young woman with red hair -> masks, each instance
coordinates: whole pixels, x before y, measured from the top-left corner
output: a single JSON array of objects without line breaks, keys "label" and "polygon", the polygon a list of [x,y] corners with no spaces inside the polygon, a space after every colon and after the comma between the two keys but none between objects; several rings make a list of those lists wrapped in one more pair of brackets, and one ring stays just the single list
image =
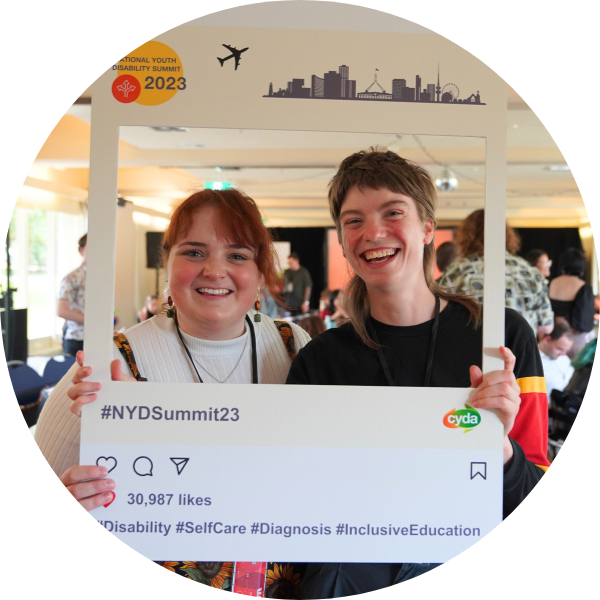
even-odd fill
[{"label": "young woman with red hair", "polygon": [[[111,372],[113,380],[143,380],[151,382],[248,383],[284,384],[293,358],[311,338],[302,328],[286,323],[277,323],[262,314],[259,319],[255,305],[261,284],[275,297],[279,296],[274,250],[270,235],[253,200],[237,190],[218,191],[204,190],[192,195],[175,210],[163,240],[163,259],[168,275],[168,310],[129,329],[119,343],[128,345],[135,358],[135,365],[129,364],[115,344]],[[83,352],[79,352],[76,363],[54,390],[41,415],[36,432],[36,440],[47,460],[68,489],[84,508],[91,510],[113,501],[115,484],[102,466],[78,466],[81,407],[102,395],[100,384],[88,381],[92,368],[83,366]],[[228,565],[232,563],[199,563],[199,570],[208,565]],[[232,581],[224,568],[220,582]]]}]

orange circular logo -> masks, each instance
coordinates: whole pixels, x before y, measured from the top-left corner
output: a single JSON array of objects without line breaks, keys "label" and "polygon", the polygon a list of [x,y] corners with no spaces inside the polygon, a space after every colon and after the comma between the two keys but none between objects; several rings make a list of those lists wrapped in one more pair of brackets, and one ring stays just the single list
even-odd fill
[{"label": "orange circular logo", "polygon": [[112,93],[116,100],[125,103],[135,102],[142,105],[151,106],[160,105],[174,97],[178,92],[186,89],[186,81],[181,60],[171,47],[161,42],[151,41],[144,44],[119,61],[112,69],[119,73],[112,85]]}]

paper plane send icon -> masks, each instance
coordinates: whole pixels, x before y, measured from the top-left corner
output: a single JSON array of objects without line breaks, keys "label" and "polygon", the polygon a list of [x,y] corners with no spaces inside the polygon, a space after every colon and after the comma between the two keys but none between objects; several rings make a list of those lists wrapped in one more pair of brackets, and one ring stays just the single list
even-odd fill
[{"label": "paper plane send icon", "polygon": [[180,475],[187,464],[189,460],[189,458],[183,458],[171,457],[170,459],[175,465],[176,466],[178,475]]}]

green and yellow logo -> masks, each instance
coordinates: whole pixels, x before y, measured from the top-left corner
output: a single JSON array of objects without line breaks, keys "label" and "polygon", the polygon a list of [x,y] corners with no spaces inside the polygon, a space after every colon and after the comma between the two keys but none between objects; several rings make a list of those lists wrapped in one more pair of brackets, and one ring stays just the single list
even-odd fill
[{"label": "green and yellow logo", "polygon": [[453,409],[444,415],[443,422],[444,425],[449,428],[462,428],[465,433],[478,425],[481,421],[481,415],[474,409],[470,407],[466,407],[460,410]]}]

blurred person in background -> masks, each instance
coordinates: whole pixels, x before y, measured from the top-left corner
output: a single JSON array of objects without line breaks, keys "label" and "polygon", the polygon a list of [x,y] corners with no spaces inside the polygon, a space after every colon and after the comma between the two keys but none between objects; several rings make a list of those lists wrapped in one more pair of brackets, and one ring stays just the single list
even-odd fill
[{"label": "blurred person in background", "polygon": [[571,364],[571,361],[567,355],[573,344],[573,334],[567,322],[559,318],[556,322],[553,330],[551,334],[546,335],[539,341],[538,345],[542,362],[548,398],[548,403],[550,403],[551,392],[554,389],[561,391],[565,388],[574,372],[574,368]]},{"label": "blurred person in background", "polygon": [[330,309],[331,313],[330,320],[330,327],[339,327],[349,321],[349,316],[343,305],[342,300],[341,290],[335,290],[331,293],[330,300]]},{"label": "blurred person in background", "polygon": [[331,316],[332,312],[330,309],[330,298],[331,292],[329,288],[325,288],[321,293],[320,297],[319,306],[319,315],[321,319],[325,320],[326,316]]},{"label": "blurred person in background", "polygon": [[323,332],[327,329],[326,325],[324,321],[320,316],[316,315],[312,315],[307,317],[303,318],[298,321],[297,325],[306,331],[310,335],[311,339]]},{"label": "blurred person in background", "polygon": [[527,253],[526,259],[530,265],[538,269],[544,278],[544,289],[546,293],[548,293],[548,289],[550,274],[551,274],[550,269],[552,265],[552,260],[550,260],[548,255],[543,249],[534,249]]},{"label": "blurred person in background", "polygon": [[585,345],[583,349],[573,358],[572,365],[575,370],[569,382],[563,391],[554,391],[551,395],[550,415],[551,419],[549,437],[554,440],[563,443],[571,429],[587,390],[593,366],[597,344],[597,339],[593,339]]},{"label": "blurred person in background", "polygon": [[75,355],[79,350],[83,350],[86,277],[87,233],[78,240],[78,250],[83,259],[81,265],[63,278],[60,285],[57,312],[58,317],[65,319],[65,324],[63,328],[63,350],[65,354]]},{"label": "blurred person in background", "polygon": [[549,259],[548,255],[545,250],[539,249],[535,249],[530,251],[529,251],[525,258],[529,263],[532,266],[536,267],[541,273],[546,280],[550,277],[550,269],[552,265],[552,260]]},{"label": "blurred person in background", "polygon": [[292,316],[309,312],[310,304],[310,297],[313,283],[309,270],[300,265],[300,259],[298,253],[292,252],[288,258],[288,262],[289,268],[284,271],[284,298],[285,304],[291,312]]},{"label": "blurred person in background", "polygon": [[260,289],[259,297],[261,304],[261,312],[266,315],[272,319],[276,319],[278,315],[278,307],[277,303],[270,292],[267,286],[263,284]]},{"label": "blurred person in background", "polygon": [[575,248],[569,248],[562,253],[559,260],[559,276],[553,279],[549,286],[548,292],[553,310],[555,315],[562,317],[568,321],[573,330],[573,345],[568,354],[572,358],[590,341],[596,337],[594,328],[595,303],[592,288],[585,281],[585,270],[586,266],[584,252]]},{"label": "blurred person in background", "polygon": [[[541,273],[524,259],[515,255],[520,247],[520,238],[510,226],[506,225],[505,280],[505,306],[514,309],[526,319],[536,333],[543,335],[551,333],[554,323],[554,317],[548,296],[544,289],[544,279]],[[460,225],[455,232],[455,241],[462,257],[451,264],[439,281],[440,285],[468,293],[482,302],[484,285],[484,209],[472,212]]]},{"label": "blurred person in background", "polygon": [[137,322],[139,323],[146,320],[151,318],[160,312],[160,308],[158,299],[158,295],[147,295],[144,305],[138,312],[137,317]]},{"label": "blurred person in background", "polygon": [[440,276],[437,281],[442,277],[448,266],[458,258],[458,250],[456,244],[451,241],[446,241],[439,245],[436,251],[436,261],[437,267],[440,273]]},{"label": "blurred person in background", "polygon": [[575,371],[564,391],[574,393],[580,395],[582,399],[586,393],[594,361],[597,345],[597,339],[595,338],[586,344],[586,346],[576,355],[572,361],[572,365]]}]

